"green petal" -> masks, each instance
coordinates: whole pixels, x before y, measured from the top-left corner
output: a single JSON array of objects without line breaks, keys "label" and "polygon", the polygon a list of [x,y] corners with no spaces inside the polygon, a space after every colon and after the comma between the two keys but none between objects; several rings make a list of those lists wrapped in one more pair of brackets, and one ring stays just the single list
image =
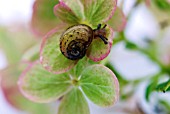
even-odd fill
[{"label": "green petal", "polygon": [[84,67],[85,69],[88,63],[88,59],[85,57],[80,60],[78,62],[74,68],[69,71],[69,72],[73,78],[77,79],[78,81],[78,77],[79,78],[81,74],[84,69]]},{"label": "green petal", "polygon": [[70,90],[70,84],[71,86],[70,77],[66,74],[56,75],[49,72],[43,69],[39,62],[35,62],[35,63],[29,66],[22,74],[18,82],[18,87],[19,85],[20,90],[25,97],[32,101],[42,103],[50,102],[56,100],[62,96],[67,92]]},{"label": "green petal", "polygon": [[104,44],[104,42],[99,38],[97,38],[93,39],[92,43],[87,51],[87,57],[88,57],[92,60],[96,62],[99,61],[103,60],[105,58],[109,55],[112,45],[113,36],[113,32],[112,28],[108,27],[110,28],[106,28],[107,34],[106,32],[106,36],[108,40],[108,44]]},{"label": "green petal", "polygon": [[112,18],[108,21],[109,25],[113,28],[114,31],[121,31],[125,28],[126,22],[126,18],[123,12],[120,8],[117,7],[115,12]]},{"label": "green petal", "polygon": [[58,1],[60,0],[36,0],[33,6],[33,12],[32,17],[31,24],[33,31],[35,34],[43,36],[44,35],[49,31],[54,28],[57,24],[61,23],[61,21],[54,15],[53,11],[53,7],[60,2]]},{"label": "green petal", "polygon": [[69,71],[70,74],[73,78],[78,80],[81,75],[82,71],[88,66],[94,64],[95,64],[97,63],[90,60],[86,57],[83,57],[83,58],[79,60],[75,67]]},{"label": "green petal", "polygon": [[56,29],[51,30],[49,33],[47,33],[43,40],[41,47],[40,54],[40,62],[42,63],[43,67],[45,67],[47,70],[56,74],[58,74],[66,72],[72,68],[77,62],[78,61],[75,61],[68,59],[61,53],[60,48],[60,40],[59,42],[61,34],[64,30],[65,26],[64,28],[62,24],[61,26],[57,26]]},{"label": "green petal", "polygon": [[[18,88],[17,83],[18,77],[21,72],[27,65],[28,64],[22,63],[20,64],[18,64],[10,66],[2,71],[1,72],[1,84],[2,92],[6,101],[13,107],[19,110],[21,110],[30,114],[50,114],[52,110],[51,109],[48,105],[49,104],[40,104],[32,102],[25,98],[20,92]],[[18,68],[19,67],[21,68]]]},{"label": "green petal", "polygon": [[84,9],[80,0],[60,0],[60,1],[65,3],[69,8],[70,6],[70,10],[71,8],[72,10],[75,14],[76,16],[82,20],[84,19]]},{"label": "green petal", "polygon": [[119,85],[118,81],[116,77],[112,71],[106,67],[102,65],[93,65],[88,67],[82,72],[82,76],[80,80],[80,85],[82,89],[88,98],[96,104],[100,106],[108,106],[112,105],[118,100],[119,94]]},{"label": "green petal", "polygon": [[71,9],[63,2],[61,2],[54,7],[54,12],[57,17],[58,17],[64,22],[72,25],[77,24],[78,24],[80,20],[75,14],[72,10],[73,9]]},{"label": "green petal", "polygon": [[94,26],[96,26],[100,23],[102,23],[108,21],[113,15],[114,11],[116,8],[117,0],[81,0],[82,3],[84,7],[84,11],[86,19],[86,21]]},{"label": "green petal", "polygon": [[78,88],[75,88],[72,90],[65,96],[64,97],[62,100],[61,104],[60,105],[58,114],[90,114],[89,108],[86,100],[82,93]]}]

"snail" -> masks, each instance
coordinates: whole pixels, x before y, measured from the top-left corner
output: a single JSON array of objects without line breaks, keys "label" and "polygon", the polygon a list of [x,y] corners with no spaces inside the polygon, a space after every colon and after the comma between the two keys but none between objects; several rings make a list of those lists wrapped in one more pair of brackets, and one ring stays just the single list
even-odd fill
[{"label": "snail", "polygon": [[87,25],[83,24],[78,24],[80,25],[75,25],[70,27],[61,35],[60,42],[60,49],[63,55],[69,59],[73,60],[77,60],[83,58],[85,55],[87,50],[91,43],[94,38],[99,38],[106,44],[108,44],[107,38],[105,37],[106,35],[106,29],[105,29],[107,25],[104,25],[102,29],[101,26],[101,24],[98,25],[97,29],[93,29]]}]

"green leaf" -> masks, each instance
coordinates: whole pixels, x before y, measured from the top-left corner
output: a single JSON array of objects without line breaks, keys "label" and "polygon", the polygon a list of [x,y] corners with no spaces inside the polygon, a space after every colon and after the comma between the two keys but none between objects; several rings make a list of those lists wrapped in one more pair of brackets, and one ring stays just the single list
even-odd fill
[{"label": "green leaf", "polygon": [[63,32],[65,27],[63,25],[59,25],[54,29],[52,30],[48,33],[46,35],[43,40],[41,47],[40,54],[40,62],[42,63],[43,67],[45,67],[47,70],[56,74],[58,74],[66,72],[72,68],[73,67],[74,67],[77,62],[78,61],[68,59],[61,53],[60,48],[60,40],[59,42],[62,32]]},{"label": "green leaf", "polygon": [[[170,1],[168,4],[167,2],[169,1],[163,0],[153,0],[151,3],[150,7],[149,7],[153,14],[154,14],[155,18],[159,23],[162,29],[166,28],[166,26],[167,28],[169,24],[170,26],[170,14],[169,16],[170,12]],[[163,5],[164,3],[165,5],[166,6]],[[163,8],[160,8],[161,7]]]},{"label": "green leaf", "polygon": [[149,101],[150,94],[154,91],[156,90],[156,88],[158,81],[158,77],[156,76],[148,85],[146,89],[145,96],[146,100]]},{"label": "green leaf", "polygon": [[73,88],[67,95],[65,95],[61,102],[59,109],[59,110],[58,114],[90,114],[89,108],[86,100],[81,91],[77,88]]},{"label": "green leaf", "polygon": [[108,106],[112,105],[118,100],[119,94],[119,85],[118,81],[116,77],[112,71],[106,67],[102,65],[93,65],[88,67],[82,72],[81,76],[82,74],[80,81],[80,85],[83,91],[90,100],[96,104],[100,106]]},{"label": "green leaf", "polygon": [[127,41],[125,46],[126,46],[127,49],[131,49],[132,50],[137,48],[137,45],[131,42]]},{"label": "green leaf", "polygon": [[168,82],[160,83],[162,84],[157,85],[156,90],[158,91],[165,92],[169,90],[170,90],[170,80],[166,81]]},{"label": "green leaf", "polygon": [[54,7],[54,11],[55,15],[59,18],[64,22],[72,25],[78,24],[80,20],[72,10],[73,9],[71,9],[63,2],[61,2]]},{"label": "green leaf", "polygon": [[162,10],[163,10],[167,11],[170,10],[170,2],[167,1],[169,0],[154,0],[154,1],[157,6],[158,7]]},{"label": "green leaf", "polygon": [[96,26],[100,23],[102,23],[108,21],[113,15],[114,11],[116,8],[117,0],[80,0],[82,3],[84,7],[84,10],[86,21],[94,26]]},{"label": "green leaf", "polygon": [[39,62],[35,62],[35,63],[29,66],[22,74],[19,79],[18,83],[20,90],[25,97],[32,101],[42,103],[50,102],[56,100],[62,96],[67,92],[70,90],[71,81],[69,76],[65,73],[65,74],[56,75],[49,72],[43,69],[40,63]]},{"label": "green leaf", "polygon": [[114,31],[121,31],[125,28],[126,22],[126,18],[123,12],[120,8],[117,7],[115,12],[111,19],[108,21],[109,25],[112,27]]},{"label": "green leaf", "polygon": [[33,6],[33,11],[31,23],[32,28],[34,33],[35,33],[42,36],[46,34],[49,31],[55,27],[60,23],[62,22],[54,15],[53,8],[55,5],[59,3],[59,0],[36,0]]}]

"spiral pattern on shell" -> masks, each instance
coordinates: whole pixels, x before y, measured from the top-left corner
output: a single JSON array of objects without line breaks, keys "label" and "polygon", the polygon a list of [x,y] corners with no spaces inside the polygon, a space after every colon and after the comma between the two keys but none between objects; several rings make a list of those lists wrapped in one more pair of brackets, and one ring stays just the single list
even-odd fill
[{"label": "spiral pattern on shell", "polygon": [[63,55],[69,59],[74,60],[76,60],[80,59],[85,56],[86,52],[86,51],[91,43],[93,39],[93,32],[92,28],[86,25],[82,24],[78,25],[76,25],[69,28],[63,33],[60,39],[60,49]]}]

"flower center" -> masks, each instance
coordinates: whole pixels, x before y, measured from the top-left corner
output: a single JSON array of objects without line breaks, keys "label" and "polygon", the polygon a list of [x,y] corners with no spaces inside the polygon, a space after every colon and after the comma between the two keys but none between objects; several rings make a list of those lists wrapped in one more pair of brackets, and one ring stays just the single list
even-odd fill
[{"label": "flower center", "polygon": [[77,79],[73,79],[72,82],[73,85],[75,86],[79,86],[79,81]]}]

